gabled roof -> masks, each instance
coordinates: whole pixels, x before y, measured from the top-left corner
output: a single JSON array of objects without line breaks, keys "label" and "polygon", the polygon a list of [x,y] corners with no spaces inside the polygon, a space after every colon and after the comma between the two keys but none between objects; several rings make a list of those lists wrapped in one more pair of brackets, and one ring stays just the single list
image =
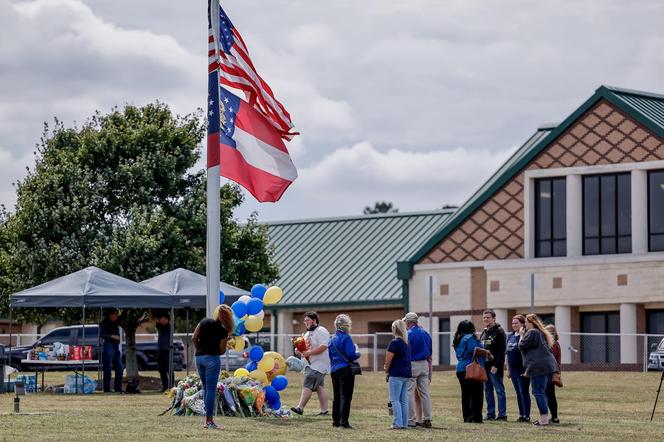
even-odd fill
[{"label": "gabled roof", "polygon": [[502,187],[573,124],[580,117],[603,98],[661,138],[664,138],[664,95],[643,92],[607,86],[600,86],[593,95],[560,124],[542,126],[503,164],[493,176],[459,208],[435,234],[407,260],[399,263],[399,278],[404,279],[409,279],[412,271],[412,266],[423,258],[448,235],[479,208],[496,192]]},{"label": "gabled roof", "polygon": [[446,210],[426,212],[359,216],[266,223],[271,241],[275,248],[275,259],[280,269],[280,278],[276,284],[283,289],[284,297],[275,308],[308,308],[344,305],[402,305],[402,283],[397,278],[395,262],[408,258],[433,234],[438,231],[454,210]]}]

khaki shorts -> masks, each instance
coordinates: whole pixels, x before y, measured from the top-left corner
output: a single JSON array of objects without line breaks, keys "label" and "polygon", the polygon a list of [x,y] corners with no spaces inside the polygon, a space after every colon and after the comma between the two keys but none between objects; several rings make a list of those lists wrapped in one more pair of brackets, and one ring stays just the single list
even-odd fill
[{"label": "khaki shorts", "polygon": [[312,391],[316,391],[320,387],[324,387],[324,380],[325,376],[324,374],[312,369],[308,365],[305,369],[304,380],[303,387],[311,390]]}]

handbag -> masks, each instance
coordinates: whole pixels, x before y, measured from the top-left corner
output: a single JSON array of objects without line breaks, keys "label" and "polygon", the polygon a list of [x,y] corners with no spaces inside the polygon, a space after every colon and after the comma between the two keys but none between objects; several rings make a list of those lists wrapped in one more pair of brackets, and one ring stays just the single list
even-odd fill
[{"label": "handbag", "polygon": [[551,376],[551,380],[552,384],[560,388],[564,387],[563,386],[563,384],[560,372],[553,372]]},{"label": "handbag", "polygon": [[362,372],[360,364],[356,361],[351,361],[342,353],[341,353],[336,345],[335,341],[332,338],[332,344],[334,347],[337,353],[349,364],[351,371],[352,376],[358,375],[362,375]]},{"label": "handbag", "polygon": [[477,362],[477,356],[475,356],[470,364],[467,365],[465,379],[475,382],[481,382],[483,383],[488,381],[488,377],[485,368]]}]

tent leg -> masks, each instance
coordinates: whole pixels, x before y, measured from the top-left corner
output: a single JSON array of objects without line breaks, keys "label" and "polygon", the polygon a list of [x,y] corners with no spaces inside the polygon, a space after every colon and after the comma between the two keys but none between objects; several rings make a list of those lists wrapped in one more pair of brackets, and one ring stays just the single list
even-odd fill
[{"label": "tent leg", "polygon": [[[98,374],[97,385],[101,385],[102,380],[101,379],[102,365],[103,359],[103,355],[101,339],[101,334],[98,329],[97,353],[97,360],[99,361],[98,366]],[[99,310],[99,323],[101,323],[103,319],[103,310],[101,307]]]},{"label": "tent leg", "polygon": [[[82,349],[86,348],[85,347],[85,305],[83,305],[82,312],[82,339],[81,344],[83,348]],[[81,387],[81,391],[84,392],[85,374],[85,355],[83,351],[81,352],[82,356],[82,376],[81,381],[82,385]],[[75,392],[78,393],[78,390]]]},{"label": "tent leg", "polygon": [[[12,343],[12,312],[11,301],[10,299],[9,314],[9,351],[8,355],[10,355],[11,355]],[[8,381],[6,386],[5,391],[9,392],[10,380],[10,376],[8,376]],[[11,366],[11,358],[8,356],[7,359],[7,364]],[[4,379],[1,380],[4,381]]]},{"label": "tent leg", "polygon": [[185,308],[186,317],[185,330],[186,331],[185,352],[186,374],[188,377],[189,375],[189,308]]},{"label": "tent leg", "polygon": [[174,331],[175,325],[174,314],[174,310],[171,306],[170,315],[170,334],[169,357],[168,382],[168,387],[173,388],[174,368],[173,360],[174,354]]}]

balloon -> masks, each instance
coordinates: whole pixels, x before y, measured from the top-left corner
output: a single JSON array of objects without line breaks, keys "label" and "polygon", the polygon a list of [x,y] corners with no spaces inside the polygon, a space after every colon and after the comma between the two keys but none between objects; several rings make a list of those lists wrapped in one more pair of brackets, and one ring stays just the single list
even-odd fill
[{"label": "balloon", "polygon": [[268,288],[264,296],[263,301],[265,305],[270,305],[278,303],[282,299],[283,295],[283,291],[277,286],[272,287]]},{"label": "balloon", "polygon": [[220,290],[219,293],[219,303],[220,305],[224,303],[225,296],[222,290]]},{"label": "balloon", "polygon": [[264,318],[265,313],[264,310],[261,310],[260,312],[254,315],[255,316],[261,319],[265,319]]},{"label": "balloon", "polygon": [[235,316],[233,317],[234,323],[234,327],[233,334],[236,336],[240,336],[246,332],[244,324],[245,321]]},{"label": "balloon", "polygon": [[241,336],[237,336],[235,339],[234,346],[234,350],[238,352],[241,352],[245,347],[245,342],[243,337]]},{"label": "balloon", "polygon": [[251,289],[251,293],[252,297],[262,300],[267,289],[267,287],[262,284],[255,284]]},{"label": "balloon", "polygon": [[256,380],[261,382],[264,386],[268,385],[268,382],[267,377],[263,371],[259,370],[254,370],[249,373],[249,377]]},{"label": "balloon", "polygon": [[257,370],[257,363],[253,361],[251,361],[245,365],[245,368],[250,372],[256,370]]},{"label": "balloon", "polygon": [[251,315],[246,319],[245,324],[246,330],[250,332],[256,332],[260,331],[263,327],[263,319],[257,317],[252,315]]},{"label": "balloon", "polygon": [[276,352],[269,351],[264,353],[264,357],[270,357],[274,359],[274,365],[273,369],[266,373],[268,378],[271,382],[275,376],[280,375],[285,375],[287,370],[287,364],[285,358],[280,354]]},{"label": "balloon", "polygon": [[281,402],[280,400],[272,404],[270,404],[270,407],[274,410],[280,410],[281,408]]},{"label": "balloon", "polygon": [[231,306],[232,309],[235,314],[238,318],[242,318],[246,313],[247,307],[247,305],[239,300],[234,302]]},{"label": "balloon", "polygon": [[269,404],[272,404],[276,402],[280,401],[280,396],[279,394],[273,386],[269,385],[264,388],[266,402]]},{"label": "balloon", "polygon": [[239,301],[246,304],[252,299],[251,296],[247,295],[243,295],[239,297],[238,300]]},{"label": "balloon", "polygon": [[249,371],[245,368],[239,368],[234,371],[234,376],[237,377],[243,376],[247,376],[249,375]]},{"label": "balloon", "polygon": [[262,359],[264,355],[264,351],[263,350],[260,346],[254,345],[249,350],[249,358],[251,361],[256,362],[256,363]]},{"label": "balloon", "polygon": [[253,298],[248,302],[247,307],[247,313],[250,315],[255,315],[260,312],[263,308],[263,301],[257,298]]},{"label": "balloon", "polygon": [[288,381],[286,377],[282,375],[278,375],[273,379],[271,384],[277,391],[281,391],[285,389],[288,385]]},{"label": "balloon", "polygon": [[275,362],[274,358],[273,358],[269,356],[263,356],[263,357],[258,363],[258,369],[263,371],[267,373],[268,372],[272,370],[274,368]]}]

